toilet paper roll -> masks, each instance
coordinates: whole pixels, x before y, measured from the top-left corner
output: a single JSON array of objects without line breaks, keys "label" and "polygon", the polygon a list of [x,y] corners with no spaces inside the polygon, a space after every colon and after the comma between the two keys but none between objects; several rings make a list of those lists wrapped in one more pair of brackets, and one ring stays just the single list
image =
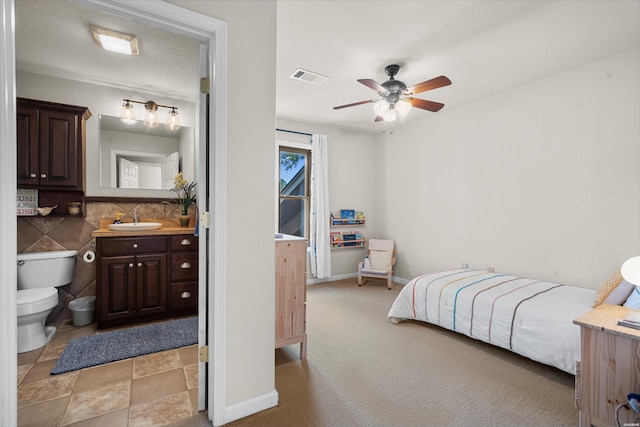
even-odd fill
[{"label": "toilet paper roll", "polygon": [[83,260],[87,263],[93,263],[95,260],[96,256],[94,252],[90,250],[84,253]]}]

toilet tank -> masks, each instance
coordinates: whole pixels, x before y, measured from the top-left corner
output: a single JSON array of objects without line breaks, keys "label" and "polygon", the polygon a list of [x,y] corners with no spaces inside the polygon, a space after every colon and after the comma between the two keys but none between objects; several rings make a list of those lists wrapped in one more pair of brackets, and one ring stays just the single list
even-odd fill
[{"label": "toilet tank", "polygon": [[53,251],[17,254],[17,289],[25,289],[62,286],[71,283],[73,276],[77,252],[76,250],[66,250],[62,251]]}]

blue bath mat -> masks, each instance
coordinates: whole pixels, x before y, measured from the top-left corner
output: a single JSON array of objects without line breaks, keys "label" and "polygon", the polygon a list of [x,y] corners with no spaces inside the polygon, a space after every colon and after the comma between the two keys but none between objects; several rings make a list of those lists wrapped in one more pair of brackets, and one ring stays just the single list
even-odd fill
[{"label": "blue bath mat", "polygon": [[84,337],[70,339],[50,374],[54,375],[138,356],[196,344],[198,340],[198,317],[191,317],[106,332]]}]

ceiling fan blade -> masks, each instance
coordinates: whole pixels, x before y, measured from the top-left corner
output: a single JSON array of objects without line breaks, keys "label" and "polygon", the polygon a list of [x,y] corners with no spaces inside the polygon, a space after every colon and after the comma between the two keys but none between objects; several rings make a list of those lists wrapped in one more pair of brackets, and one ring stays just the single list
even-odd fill
[{"label": "ceiling fan blade", "polygon": [[405,94],[415,94],[434,89],[449,85],[451,84],[451,80],[444,76],[441,76],[434,78],[421,83],[417,84],[406,89]]},{"label": "ceiling fan blade", "polygon": [[381,116],[376,116],[375,120],[374,121],[374,122],[378,122],[383,121],[383,117]]},{"label": "ceiling fan blade", "polygon": [[348,104],[343,105],[334,107],[332,108],[335,110],[351,107],[360,105],[367,104],[375,102],[375,100],[368,100],[366,101],[362,101],[354,103]]},{"label": "ceiling fan blade", "polygon": [[366,86],[374,90],[379,93],[382,92],[382,93],[386,93],[387,91],[384,87],[375,81],[371,79],[358,79],[357,81]]},{"label": "ceiling fan blade", "polygon": [[415,98],[404,98],[409,101],[413,107],[419,108],[433,112],[439,111],[444,105],[444,104],[436,102]]}]

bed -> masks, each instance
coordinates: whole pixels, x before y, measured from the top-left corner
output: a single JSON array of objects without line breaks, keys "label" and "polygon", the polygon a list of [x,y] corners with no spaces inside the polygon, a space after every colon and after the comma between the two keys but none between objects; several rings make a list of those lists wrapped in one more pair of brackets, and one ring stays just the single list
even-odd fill
[{"label": "bed", "polygon": [[388,319],[396,324],[404,320],[416,320],[436,325],[509,350],[538,362],[553,366],[574,375],[580,352],[580,329],[572,321],[592,309],[596,290],[564,285],[505,274],[464,268],[425,274],[412,279],[399,293],[388,314]]}]

